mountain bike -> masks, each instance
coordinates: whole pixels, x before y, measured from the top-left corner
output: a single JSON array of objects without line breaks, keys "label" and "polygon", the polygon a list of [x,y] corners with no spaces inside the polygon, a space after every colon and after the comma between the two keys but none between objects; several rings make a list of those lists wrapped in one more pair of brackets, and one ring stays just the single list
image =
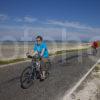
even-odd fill
[{"label": "mountain bike", "polygon": [[[29,55],[28,54],[28,58],[29,58],[33,59],[31,61],[31,65],[25,68],[22,73],[20,77],[20,80],[21,86],[24,90],[25,89],[29,88],[33,83],[35,80],[40,79],[41,81],[41,73],[42,75],[41,66],[41,62],[42,58],[38,55],[33,56]],[[48,65],[48,69],[51,65],[51,63],[49,60],[46,64],[47,67]],[[50,76],[49,75],[49,71],[46,71],[46,77]]]}]

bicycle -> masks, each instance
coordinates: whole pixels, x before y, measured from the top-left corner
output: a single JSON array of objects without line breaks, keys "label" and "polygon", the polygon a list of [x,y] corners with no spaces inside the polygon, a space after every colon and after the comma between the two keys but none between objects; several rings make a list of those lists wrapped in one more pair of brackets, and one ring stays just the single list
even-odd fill
[{"label": "bicycle", "polygon": [[96,47],[93,47],[92,45],[91,51],[94,57],[95,55],[96,57],[97,51]]},{"label": "bicycle", "polygon": [[[41,66],[41,60],[42,58],[38,55],[32,56],[28,55],[28,59],[29,58],[33,59],[31,61],[31,66],[26,67],[23,71],[20,77],[20,80],[21,86],[24,90],[25,89],[29,88],[33,83],[34,80],[40,79],[41,81],[41,73],[42,73],[40,68]],[[51,66],[51,62],[49,61],[46,63],[48,65],[49,64],[48,68],[49,67]],[[49,71],[46,71],[46,77],[50,76],[49,75]]]}]

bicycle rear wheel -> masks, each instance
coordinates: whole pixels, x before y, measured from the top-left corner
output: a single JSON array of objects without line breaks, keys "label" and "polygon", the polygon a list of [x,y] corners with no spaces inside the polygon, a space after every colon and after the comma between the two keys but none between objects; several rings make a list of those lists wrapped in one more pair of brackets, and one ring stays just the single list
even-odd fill
[{"label": "bicycle rear wheel", "polygon": [[21,75],[20,79],[21,85],[22,88],[25,89],[29,88],[33,83],[34,77],[32,69],[32,67],[29,67],[25,68]]}]

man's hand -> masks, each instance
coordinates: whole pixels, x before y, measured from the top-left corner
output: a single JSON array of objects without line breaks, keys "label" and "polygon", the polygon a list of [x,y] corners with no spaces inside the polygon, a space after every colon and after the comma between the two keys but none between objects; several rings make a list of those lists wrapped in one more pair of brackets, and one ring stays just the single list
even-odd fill
[{"label": "man's hand", "polygon": [[28,51],[26,54],[27,58],[32,58],[32,57]]},{"label": "man's hand", "polygon": [[27,51],[26,56],[29,56],[31,54],[28,52]]}]

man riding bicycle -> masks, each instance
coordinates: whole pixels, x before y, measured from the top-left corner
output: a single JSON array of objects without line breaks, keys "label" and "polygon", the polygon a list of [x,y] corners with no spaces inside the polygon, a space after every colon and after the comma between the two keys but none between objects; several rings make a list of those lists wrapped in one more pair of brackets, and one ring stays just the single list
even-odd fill
[{"label": "man riding bicycle", "polygon": [[47,67],[49,66],[46,66],[46,64],[48,61],[49,55],[47,46],[45,42],[44,42],[42,37],[41,36],[37,36],[36,38],[36,42],[33,48],[32,53],[33,56],[37,54],[39,54],[41,57],[42,58],[41,63],[41,68],[40,68],[42,72],[41,77],[41,78],[43,81],[46,77],[46,71],[49,69]]},{"label": "man riding bicycle", "polygon": [[95,53],[97,53],[98,43],[98,41],[94,41],[91,46],[95,51]]},{"label": "man riding bicycle", "polygon": [[98,43],[99,42],[95,41],[92,43],[92,47],[97,48],[98,48]]}]

